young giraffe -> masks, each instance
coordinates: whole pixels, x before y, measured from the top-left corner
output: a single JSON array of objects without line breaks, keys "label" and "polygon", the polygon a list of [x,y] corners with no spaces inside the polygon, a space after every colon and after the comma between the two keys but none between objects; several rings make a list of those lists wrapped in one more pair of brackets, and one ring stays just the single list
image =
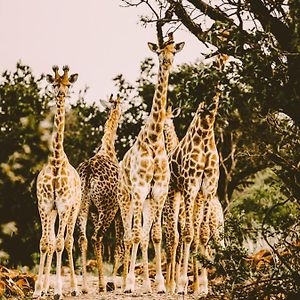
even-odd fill
[{"label": "young giraffe", "polygon": [[[224,223],[223,210],[220,202],[216,196],[210,203],[211,207],[209,219],[209,228],[211,233],[210,237],[214,239],[217,242],[223,244],[222,236],[224,228]],[[173,112],[171,106],[169,106],[167,110],[164,128],[165,138],[166,136],[166,149],[169,156],[179,143],[179,140],[176,133],[174,124],[173,119],[179,115],[181,109],[175,109]],[[179,281],[179,277],[180,267],[182,256],[182,236],[180,236],[179,239],[176,256],[176,284],[178,285]],[[199,290],[198,263],[195,254],[193,258],[194,292],[196,292]],[[181,227],[180,232],[183,232],[185,215],[184,208],[184,203],[182,198],[181,198],[178,218],[178,222]],[[197,231],[196,233],[193,242],[192,246],[193,252],[197,253],[199,249],[199,236]],[[194,228],[195,226],[199,229],[199,226],[197,227],[197,223],[201,223],[198,221],[203,219],[203,206],[202,209],[199,210],[199,214],[195,221]],[[202,268],[201,278],[204,279],[205,274],[206,270]],[[169,285],[168,278],[167,279],[167,285]],[[203,107],[203,103],[199,104]]]},{"label": "young giraffe", "polygon": [[[167,257],[167,282],[169,291],[173,293],[175,290],[175,271],[176,251],[178,244],[178,236],[177,227],[181,200],[183,197],[184,205],[184,224],[179,225],[179,229],[185,229],[180,233],[183,239],[183,269],[178,281],[177,289],[178,293],[187,293],[187,289],[188,277],[187,276],[190,247],[194,237],[194,232],[196,228],[196,237],[200,236],[204,246],[200,249],[206,254],[208,240],[210,235],[209,228],[210,204],[215,197],[218,185],[219,171],[219,163],[213,128],[218,105],[219,91],[217,91],[212,104],[204,108],[202,103],[200,104],[185,136],[180,142],[170,155],[170,165],[171,175],[170,186],[167,200],[164,209],[164,222],[166,226],[167,245],[166,249]],[[202,225],[196,224],[201,216],[201,210],[203,213]],[[203,292],[207,292],[207,281],[203,286]],[[180,272],[180,266],[177,266],[177,272]],[[203,198],[205,201],[205,206],[203,209]],[[223,57],[221,57],[220,64],[222,64]]]},{"label": "young giraffe", "polygon": [[[115,100],[111,97],[109,101],[112,108],[110,115],[105,124],[104,133],[101,142],[101,146],[97,152],[93,157],[79,165],[78,170],[81,179],[82,197],[82,202],[78,218],[77,224],[79,228],[79,244],[82,258],[83,292],[87,292],[86,259],[87,245],[86,228],[89,211],[90,209],[94,230],[93,238],[94,242],[94,250],[97,262],[99,281],[99,292],[103,292],[106,288],[103,271],[102,244],[103,236],[114,219],[119,208],[117,199],[118,191],[118,162],[115,150],[115,145],[116,134],[121,113],[121,100],[119,94]],[[116,256],[119,250],[116,247]],[[118,262],[118,256],[114,259]]]},{"label": "young giraffe", "polygon": [[[70,270],[72,295],[77,295],[77,286],[74,268],[72,251],[73,245],[73,234],[76,220],[81,200],[80,179],[78,174],[75,169],[71,166],[65,153],[63,146],[65,119],[65,101],[70,85],[77,80],[79,74],[68,75],[69,68],[66,66],[62,67],[64,72],[62,76],[58,74],[58,67],[54,65],[53,70],[56,76],[47,75],[46,80],[53,85],[57,109],[54,120],[54,130],[52,140],[52,148],[47,163],[40,172],[37,178],[37,190],[38,206],[42,227],[42,236],[40,242],[40,262],[38,275],[33,296],[35,298],[47,293],[49,286],[49,277],[53,253],[56,251],[57,260],[56,265],[56,272],[55,299],[62,299],[61,263],[63,248],[67,249]],[[59,218],[58,230],[55,238],[55,224],[57,213]],[[47,256],[44,281],[43,282],[44,265]],[[67,229],[65,241],[64,239],[65,229]]]},{"label": "young giraffe", "polygon": [[[120,193],[119,202],[124,228],[124,245],[125,249],[124,256],[123,283],[125,286],[124,292],[127,293],[133,292],[135,287],[135,277],[134,272],[137,252],[139,243],[141,242],[143,260],[144,282],[143,281],[145,291],[150,292],[151,286],[148,271],[148,254],[149,234],[154,218],[158,221],[153,224],[152,235],[156,256],[156,279],[158,292],[165,292],[164,279],[162,275],[161,264],[161,218],[162,210],[167,194],[170,174],[163,133],[163,126],[166,110],[167,90],[169,73],[175,54],[183,48],[184,43],[175,44],[171,33],[168,40],[159,47],[153,43],[148,43],[149,49],[158,54],[159,60],[159,66],[158,81],[155,91],[151,111],[149,117],[139,133],[134,145],[129,149],[120,165]],[[130,250],[133,243],[129,274],[128,270]],[[151,197],[147,196],[151,191]]]}]

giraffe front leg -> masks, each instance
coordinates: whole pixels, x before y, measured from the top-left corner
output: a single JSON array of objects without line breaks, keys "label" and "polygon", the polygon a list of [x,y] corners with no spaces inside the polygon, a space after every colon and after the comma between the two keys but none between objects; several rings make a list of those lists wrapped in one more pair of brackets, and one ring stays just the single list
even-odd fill
[{"label": "giraffe front leg", "polygon": [[164,282],[164,278],[162,273],[161,264],[161,242],[162,238],[161,219],[161,211],[156,213],[158,214],[155,219],[155,223],[153,224],[152,235],[152,239],[154,246],[155,250],[156,270],[156,274],[155,279],[157,287],[157,291],[159,294],[167,292],[166,291],[166,290]]},{"label": "giraffe front leg", "polygon": [[74,265],[73,256],[73,250],[74,240],[73,236],[76,222],[77,212],[75,209],[73,209],[69,218],[67,229],[65,245],[65,247],[67,251],[69,264],[70,274],[70,280],[71,294],[72,296],[76,296],[79,294],[78,289],[77,282]]},{"label": "giraffe front leg", "polygon": [[[87,263],[87,251],[88,243],[86,235],[86,231],[87,223],[89,208],[89,202],[88,198],[85,196],[82,199],[82,201],[77,220],[77,225],[79,233],[79,237],[78,242],[81,255],[82,271],[82,293],[88,293],[87,284],[87,271],[86,267]],[[85,195],[86,194],[84,192],[83,195]]]},{"label": "giraffe front leg", "polygon": [[135,288],[135,266],[137,253],[139,244],[141,240],[142,218],[142,206],[149,192],[149,187],[148,183],[143,186],[133,185],[132,195],[133,210],[133,214],[134,218],[132,234],[133,234],[132,241],[133,243],[131,257],[129,272],[126,279],[126,286],[124,292],[127,293],[132,293]]},{"label": "giraffe front leg", "polygon": [[175,281],[175,274],[176,254],[178,243],[178,236],[177,223],[179,211],[179,206],[181,197],[179,192],[176,193],[174,190],[170,189],[168,195],[168,197],[165,203],[163,210],[163,224],[165,228],[166,244],[166,255],[167,259],[166,278],[166,283],[167,291],[172,294],[175,293],[176,286]]},{"label": "giraffe front leg", "polygon": [[55,300],[59,300],[63,298],[62,295],[62,280],[61,276],[62,258],[62,254],[64,247],[64,235],[66,227],[70,212],[70,208],[68,211],[64,212],[59,211],[59,223],[56,241],[56,279],[54,291],[54,298]]},{"label": "giraffe front leg", "polygon": [[183,263],[182,272],[179,280],[178,293],[181,294],[187,294],[188,282],[188,264],[189,260],[190,248],[194,235],[193,218],[194,204],[197,192],[196,189],[189,187],[184,193],[185,208],[186,218],[185,226],[183,236],[184,249],[183,254]]},{"label": "giraffe front leg", "polygon": [[141,245],[143,262],[143,272],[144,276],[143,283],[143,292],[146,293],[151,293],[152,291],[151,286],[151,282],[149,278],[148,257],[148,253],[149,237],[151,226],[153,222],[154,216],[154,212],[152,207],[151,206],[151,200],[152,200],[149,196],[145,201],[143,205],[143,228]]},{"label": "giraffe front leg", "polygon": [[126,281],[128,274],[129,262],[130,252],[132,244],[132,234],[131,230],[132,226],[132,209],[130,196],[128,192],[125,187],[121,185],[120,190],[118,197],[118,198],[120,209],[123,224],[124,232],[123,240],[124,242],[124,259],[123,263],[122,284],[122,289],[125,290],[126,286]]},{"label": "giraffe front leg", "polygon": [[49,288],[50,281],[49,279],[50,275],[50,271],[52,262],[53,255],[55,248],[55,224],[57,213],[57,212],[58,211],[54,210],[50,213],[49,222],[49,227],[48,231],[49,233],[48,252],[45,270],[45,277],[44,281],[43,294],[47,295]]},{"label": "giraffe front leg", "polygon": [[40,241],[40,258],[39,269],[37,279],[35,283],[35,290],[34,288],[33,298],[38,298],[42,295],[43,291],[43,279],[44,267],[46,258],[48,251],[49,230],[49,223],[50,221],[49,217],[44,211],[40,210],[40,215],[42,227],[42,235]]}]

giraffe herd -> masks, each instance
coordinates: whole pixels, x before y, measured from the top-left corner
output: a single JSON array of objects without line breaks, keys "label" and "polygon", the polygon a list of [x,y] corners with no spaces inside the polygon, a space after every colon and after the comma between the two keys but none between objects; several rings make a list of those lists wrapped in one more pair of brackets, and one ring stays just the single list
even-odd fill
[{"label": "giraffe herd", "polygon": [[[103,236],[113,221],[115,222],[116,236],[115,259],[113,273],[115,289],[117,270],[123,259],[122,289],[124,293],[132,293],[136,289],[135,268],[139,244],[142,252],[143,280],[143,292],[152,292],[148,263],[148,249],[150,233],[155,252],[156,275],[155,277],[157,293],[173,293],[186,294],[188,285],[188,267],[189,259],[193,260],[193,293],[206,295],[208,291],[207,271],[202,266],[200,274],[197,252],[209,258],[208,240],[212,238],[223,246],[222,234],[223,228],[223,214],[222,207],[216,196],[219,174],[219,161],[214,134],[214,124],[217,112],[220,93],[218,87],[210,104],[201,102],[185,135],[179,142],[172,119],[181,112],[167,108],[167,98],[168,80],[175,54],[183,49],[184,43],[175,44],[172,33],[162,45],[148,43],[149,48],[158,55],[159,67],[156,86],[149,116],[138,134],[135,142],[119,163],[115,149],[115,143],[121,112],[122,101],[119,95],[114,99],[112,95],[106,105],[110,108],[110,114],[105,124],[103,137],[100,146],[93,157],[81,163],[76,171],[70,164],[63,148],[65,113],[64,103],[70,87],[77,80],[78,74],[68,75],[69,69],[66,65],[61,76],[57,66],[53,67],[55,77],[47,74],[47,80],[53,87],[57,110],[54,120],[54,131],[52,139],[52,146],[47,163],[38,175],[37,184],[38,207],[42,226],[42,236],[40,242],[40,264],[33,297],[38,298],[47,293],[49,288],[49,277],[53,253],[56,252],[56,278],[54,292],[54,299],[62,299],[61,259],[64,246],[67,250],[70,269],[72,297],[78,295],[78,291],[72,254],[74,229],[77,221],[82,268],[82,292],[87,294],[87,243],[86,229],[89,216],[94,226],[93,242],[99,277],[99,293],[107,290],[104,278],[102,246]],[[167,263],[165,279],[162,270],[162,231],[166,237],[165,248]],[[58,214],[58,229],[55,235],[55,223]],[[222,66],[224,62],[222,56],[218,62]]]}]

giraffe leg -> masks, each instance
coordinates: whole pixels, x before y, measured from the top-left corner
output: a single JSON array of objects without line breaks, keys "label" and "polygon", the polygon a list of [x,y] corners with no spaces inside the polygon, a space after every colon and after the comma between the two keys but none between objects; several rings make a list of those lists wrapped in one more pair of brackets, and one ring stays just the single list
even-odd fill
[{"label": "giraffe leg", "polygon": [[73,296],[77,296],[78,294],[77,280],[74,268],[73,253],[74,238],[73,237],[76,221],[78,210],[76,209],[72,209],[67,226],[67,230],[65,243],[65,247],[67,251],[69,264],[70,274],[70,279],[71,295]]},{"label": "giraffe leg", "polygon": [[197,188],[188,187],[184,192],[185,205],[186,209],[185,211],[186,215],[186,219],[183,237],[184,248],[183,249],[183,263],[182,272],[179,280],[178,293],[181,294],[187,294],[188,280],[188,266],[190,250],[191,243],[193,239],[194,235],[193,216],[194,208],[194,204],[197,193]]},{"label": "giraffe leg", "polygon": [[143,187],[133,186],[132,191],[132,203],[134,204],[133,211],[134,219],[132,232],[133,234],[132,241],[133,243],[131,257],[129,272],[126,279],[126,286],[124,292],[129,293],[133,292],[135,288],[135,272],[134,274],[135,268],[136,258],[139,244],[141,240],[142,216],[142,206],[149,192],[149,185],[144,185]]},{"label": "giraffe leg", "polygon": [[[89,201],[87,197],[83,197],[80,209],[77,220],[77,225],[79,232],[79,237],[78,242],[81,254],[82,268],[82,292],[84,293],[88,293],[87,284],[87,272],[86,268],[87,262],[87,248],[88,244],[86,234],[87,221],[88,217],[89,207]],[[83,193],[84,196],[87,193]]]},{"label": "giraffe leg", "polygon": [[178,245],[176,251],[176,259],[175,272],[176,276],[175,278],[176,284],[177,289],[179,285],[179,281],[181,272],[181,268],[183,256],[183,235],[185,224],[185,207],[184,202],[181,196],[180,197],[179,211],[178,220],[178,226],[179,232]]},{"label": "giraffe leg", "polygon": [[166,285],[168,292],[174,294],[176,286],[175,285],[175,272],[176,254],[178,242],[178,237],[177,220],[179,211],[180,199],[181,196],[179,192],[176,193],[174,190],[170,189],[168,195],[168,197],[165,203],[163,210],[163,223],[165,227],[166,243],[167,269],[166,267]]},{"label": "giraffe leg", "polygon": [[124,261],[123,265],[122,284],[122,289],[125,290],[126,284],[126,280],[128,273],[129,261],[131,245],[132,245],[132,234],[131,230],[132,226],[132,208],[130,198],[130,196],[127,190],[122,186],[121,185],[120,192],[118,198],[120,209],[123,224],[124,232],[124,238],[123,236],[124,244]]},{"label": "giraffe leg", "polygon": [[155,221],[153,225],[152,234],[152,239],[154,246],[155,250],[156,270],[156,274],[155,278],[157,287],[157,292],[160,293],[165,293],[166,291],[165,285],[164,282],[164,278],[162,274],[161,263],[161,242],[162,238],[161,217],[162,211],[161,209],[156,213],[155,220]]},{"label": "giraffe leg", "polygon": [[204,196],[202,190],[203,189],[200,189],[195,200],[194,213],[194,238],[192,243],[193,263],[193,292],[194,294],[198,294],[200,289],[199,266],[199,262],[197,258],[198,253],[199,255],[200,233],[200,228],[203,217],[204,211]]},{"label": "giraffe leg", "polygon": [[104,279],[103,264],[103,237],[115,216],[118,209],[117,205],[108,209],[104,207],[97,207],[97,213],[93,213],[94,217],[92,218],[97,221],[94,221],[95,231],[93,237],[95,241],[94,248],[95,255],[97,259],[98,272],[99,282],[99,292],[103,292],[106,291],[106,284]]},{"label": "giraffe leg", "polygon": [[48,231],[49,233],[47,261],[46,262],[45,273],[44,286],[43,288],[44,294],[47,294],[49,287],[50,280],[49,282],[49,280],[53,254],[55,249],[55,224],[57,213],[57,212],[58,211],[54,210],[50,213],[49,220],[49,227]]},{"label": "giraffe leg", "polygon": [[151,226],[153,222],[154,216],[154,212],[152,207],[151,206],[151,201],[152,199],[148,196],[145,201],[143,205],[143,227],[141,245],[143,261],[143,272],[144,276],[143,285],[143,289],[144,293],[151,293],[152,291],[151,286],[151,282],[149,278],[148,261],[148,253],[149,237]]},{"label": "giraffe leg", "polygon": [[[200,254],[205,257],[209,258],[208,249],[208,243],[210,236],[210,229],[211,205],[215,197],[217,190],[217,186],[216,182],[218,178],[218,168],[215,167],[213,175],[208,176],[205,170],[203,180],[201,190],[203,194],[204,200],[203,219],[201,223],[200,230]],[[207,271],[202,265],[201,274],[199,280],[200,284],[199,293],[206,295],[208,294],[208,282]]]},{"label": "giraffe leg", "polygon": [[115,218],[115,235],[116,239],[115,250],[114,258],[113,277],[114,288],[116,291],[117,285],[117,273],[121,260],[122,257],[124,256],[123,241],[124,230],[122,221],[120,213],[120,211],[119,210]]},{"label": "giraffe leg", "polygon": [[43,287],[43,279],[44,267],[46,258],[48,251],[49,230],[49,225],[50,219],[47,213],[44,211],[40,209],[40,215],[42,227],[42,235],[40,241],[40,258],[39,269],[37,279],[35,283],[35,289],[33,294],[33,298],[38,298],[42,295]]},{"label": "giraffe leg", "polygon": [[57,300],[62,299],[62,281],[61,274],[62,258],[62,254],[64,247],[64,235],[68,219],[69,219],[70,212],[70,208],[64,212],[60,211],[58,212],[59,216],[59,223],[57,235],[56,240],[56,282],[54,292],[54,299]]}]

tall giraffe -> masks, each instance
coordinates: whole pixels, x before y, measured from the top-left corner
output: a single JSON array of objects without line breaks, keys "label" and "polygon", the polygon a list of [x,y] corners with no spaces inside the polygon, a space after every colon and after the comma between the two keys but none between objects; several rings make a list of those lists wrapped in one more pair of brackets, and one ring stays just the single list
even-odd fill
[{"label": "tall giraffe", "polygon": [[[213,238],[217,243],[224,244],[222,238],[224,227],[224,223],[223,210],[220,202],[216,196],[211,202],[210,205],[211,206],[209,220],[210,238]],[[173,119],[179,115],[180,111],[178,108],[172,111],[171,105],[167,110],[165,122],[164,126],[164,130],[166,139],[166,149],[169,156],[179,143],[179,140],[176,133],[174,124]],[[197,229],[196,233],[194,237],[192,247],[194,253],[198,253],[199,249],[200,241],[200,227],[201,221],[203,217],[204,210],[202,205],[198,211],[198,215],[194,218],[194,225]],[[180,283],[179,282],[179,277],[180,267],[182,256],[182,236],[180,236],[179,239],[176,258],[176,284]],[[193,257],[193,273],[194,277],[193,288],[195,293],[199,290],[200,286],[199,282],[200,282],[198,275],[198,264],[197,259],[195,254]],[[185,216],[184,205],[183,199],[181,198],[178,218],[178,222],[181,229],[180,232],[183,232]],[[202,281],[205,281],[206,271],[203,267],[201,270],[201,276]],[[203,103],[199,104],[203,107]],[[167,277],[167,285],[169,285]]]},{"label": "tall giraffe", "polygon": [[[75,224],[79,209],[81,200],[80,178],[75,169],[71,166],[65,153],[63,146],[65,119],[65,99],[68,94],[70,85],[77,80],[79,74],[68,75],[69,68],[66,66],[62,67],[64,72],[62,76],[58,74],[58,67],[54,65],[53,70],[56,76],[47,75],[46,80],[53,86],[57,108],[54,120],[54,130],[52,138],[52,148],[46,165],[44,165],[37,178],[37,190],[38,206],[42,227],[42,236],[40,242],[40,262],[38,275],[33,296],[35,298],[39,297],[43,294],[47,293],[49,286],[49,277],[53,253],[56,251],[56,283],[54,292],[56,300],[62,298],[61,262],[63,249],[66,248],[68,255],[70,270],[72,295],[74,296],[78,294],[72,254],[73,244],[73,235]],[[58,213],[59,221],[57,234],[55,237],[55,222]],[[47,256],[44,281],[43,282],[44,265]],[[64,237],[66,229],[66,237]]]},{"label": "tall giraffe", "polygon": [[[81,179],[82,201],[77,223],[79,228],[79,242],[82,259],[83,287],[82,288],[83,292],[87,292],[86,256],[87,246],[86,228],[89,211],[90,210],[94,228],[94,233],[92,238],[94,242],[94,250],[97,262],[99,281],[99,291],[103,292],[106,288],[103,271],[102,244],[103,237],[114,218],[119,208],[117,198],[119,185],[118,184],[118,162],[115,147],[115,143],[119,121],[121,114],[121,99],[118,94],[117,99],[110,98],[109,102],[111,107],[111,111],[108,119],[105,124],[104,133],[101,142],[101,146],[95,155],[91,158],[79,165],[78,170]],[[118,256],[114,258],[118,261]]]},{"label": "tall giraffe", "polygon": [[[164,211],[164,222],[166,226],[167,245],[166,249],[167,255],[167,283],[169,291],[173,293],[175,290],[175,276],[176,254],[179,238],[177,230],[181,199],[184,201],[184,224],[178,227],[184,231],[180,233],[183,239],[183,266],[181,274],[178,278],[177,291],[180,293],[187,293],[188,276],[187,276],[190,247],[194,237],[201,236],[201,240],[203,247],[200,248],[204,254],[207,254],[207,242],[210,236],[209,223],[211,203],[215,197],[218,185],[219,171],[219,159],[213,130],[220,92],[217,90],[212,102],[210,105],[200,104],[184,138],[179,143],[169,156],[170,162],[171,177],[168,198],[165,204]],[[203,286],[203,292],[207,294],[207,281]],[[180,272],[180,266],[177,266],[177,272]],[[224,57],[220,57],[221,65]]]},{"label": "tall giraffe", "polygon": [[[153,224],[152,235],[156,256],[156,279],[158,292],[165,292],[164,280],[161,268],[161,218],[162,210],[167,194],[170,175],[167,155],[164,142],[163,127],[166,110],[167,92],[169,74],[173,61],[175,53],[183,49],[184,43],[174,44],[173,35],[169,34],[169,39],[165,42],[160,47],[152,43],[148,43],[149,48],[159,56],[159,65],[158,80],[155,91],[151,110],[150,114],[145,124],[140,131],[134,145],[128,150],[120,164],[120,193],[119,202],[124,228],[124,245],[125,249],[124,256],[123,283],[125,286],[124,292],[129,293],[134,291],[135,285],[135,276],[134,272],[137,252],[140,241],[141,244],[143,260],[144,282],[143,281],[145,291],[151,291],[151,285],[148,272],[148,254],[149,234],[154,218],[159,221]],[[129,274],[128,270],[130,250],[133,243]],[[151,191],[151,197],[147,196]]]}]

